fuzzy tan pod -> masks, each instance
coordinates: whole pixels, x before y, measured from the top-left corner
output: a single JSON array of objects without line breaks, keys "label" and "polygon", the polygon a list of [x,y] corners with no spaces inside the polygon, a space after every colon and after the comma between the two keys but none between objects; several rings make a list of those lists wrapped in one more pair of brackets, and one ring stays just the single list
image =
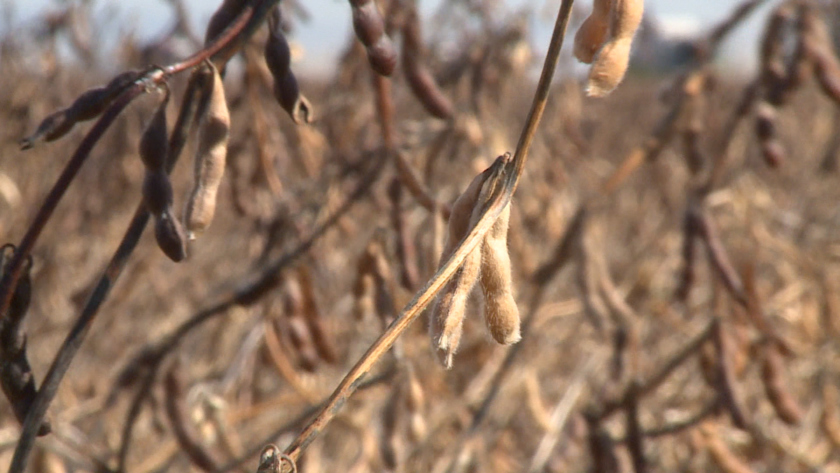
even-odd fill
[{"label": "fuzzy tan pod", "polygon": [[[451,368],[454,356],[460,342],[468,297],[479,276],[481,261],[481,250],[477,248],[467,256],[467,257],[453,277],[444,287],[437,299],[430,313],[430,323],[429,328],[432,345],[439,360],[447,369]],[[449,222],[447,239],[441,257],[441,264],[446,262],[460,242],[468,233],[473,212],[476,207],[483,184],[488,176],[485,172],[475,177],[468,187],[453,204]]]},{"label": "fuzzy tan pod", "polygon": [[511,344],[520,340],[520,315],[513,294],[513,287],[511,271],[511,263],[507,245],[507,234],[509,226],[510,210],[510,204],[504,209],[488,233],[481,248],[481,261],[480,282],[485,302],[485,322],[494,340],[501,344]]},{"label": "fuzzy tan pod", "polygon": [[442,291],[437,300],[432,312],[430,327],[430,334],[435,352],[440,362],[448,369],[452,368],[454,355],[457,351],[463,331],[463,323],[466,313],[466,304],[471,291],[477,280],[480,273],[481,255],[477,248],[467,256],[462,265]]},{"label": "fuzzy tan pod", "polygon": [[628,67],[633,37],[641,21],[644,7],[643,0],[614,0],[612,7],[610,27],[610,39],[598,53],[591,69],[587,86],[587,95],[594,97],[603,97],[613,91],[623,79]]},{"label": "fuzzy tan pod", "polygon": [[211,224],[215,211],[217,194],[224,172],[229,137],[230,119],[221,77],[216,69],[211,64],[214,78],[207,110],[200,120],[198,135],[198,145],[194,163],[194,187],[188,199],[185,215],[186,227],[190,234],[190,238],[194,238],[194,233],[205,230]]},{"label": "fuzzy tan pod", "polygon": [[575,36],[573,53],[578,60],[584,63],[591,64],[596,54],[605,43],[609,31],[610,15],[612,0],[594,0],[592,13],[582,23]]}]

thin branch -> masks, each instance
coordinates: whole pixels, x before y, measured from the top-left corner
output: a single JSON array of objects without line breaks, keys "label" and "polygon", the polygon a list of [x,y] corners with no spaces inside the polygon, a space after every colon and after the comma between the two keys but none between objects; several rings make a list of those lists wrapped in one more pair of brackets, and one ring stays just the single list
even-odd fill
[{"label": "thin branch", "polygon": [[398,317],[374,343],[338,385],[327,403],[287,448],[285,452],[292,460],[297,461],[301,453],[326,426],[353,393],[372,367],[391,347],[402,334],[417,318],[458,269],[465,259],[478,245],[510,200],[523,171],[529,149],[546,104],[553,74],[556,69],[560,51],[574,0],[564,0],[560,8],[541,76],[529,114],[518,143],[515,155],[510,162],[500,156],[493,165],[487,184],[495,184],[495,189],[479,220],[466,237],[459,244],[448,260],[404,308]]}]

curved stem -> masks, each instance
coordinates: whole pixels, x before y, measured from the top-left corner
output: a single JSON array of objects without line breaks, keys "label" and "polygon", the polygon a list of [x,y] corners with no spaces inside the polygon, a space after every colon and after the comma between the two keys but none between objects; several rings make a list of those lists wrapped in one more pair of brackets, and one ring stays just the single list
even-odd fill
[{"label": "curved stem", "polygon": [[448,259],[402,311],[398,317],[373,344],[339,384],[327,402],[315,417],[292,442],[284,452],[296,462],[304,450],[328,424],[356,389],[370,370],[402,334],[417,318],[458,269],[465,259],[478,245],[492,226],[504,207],[508,205],[523,171],[532,140],[544,110],[571,11],[573,0],[564,0],[560,8],[541,76],[528,118],[521,134],[515,155],[511,161],[501,157],[494,163],[492,172],[487,181],[495,180],[495,190],[479,220]]},{"label": "curved stem", "polygon": [[8,270],[0,281],[0,314],[4,314],[8,307],[12,297],[14,288],[21,274],[23,264],[33,248],[35,243],[67,190],[98,141],[127,105],[145,91],[145,87],[139,83],[135,83],[122,93],[104,113],[84,138],[79,145],[44,201],[18,247],[10,264]]}]

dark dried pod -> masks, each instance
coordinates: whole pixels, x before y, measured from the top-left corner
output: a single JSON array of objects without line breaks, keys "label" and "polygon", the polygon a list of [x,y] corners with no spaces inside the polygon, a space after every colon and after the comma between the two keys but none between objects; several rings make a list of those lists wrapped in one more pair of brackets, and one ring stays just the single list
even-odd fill
[{"label": "dark dried pod", "polygon": [[151,214],[157,216],[161,215],[168,209],[170,209],[173,203],[173,189],[168,175],[161,169],[156,171],[147,171],[144,180],[142,190],[144,203]]},{"label": "dark dried pod", "polygon": [[12,297],[6,317],[0,325],[0,353],[4,357],[14,357],[19,353],[24,351],[26,337],[21,329],[21,325],[30,305],[32,288],[30,272],[31,268],[31,257],[28,263],[23,270],[13,293]]},{"label": "dark dried pod", "polygon": [[48,142],[61,138],[69,132],[77,122],[91,120],[100,115],[110,105],[114,98],[141,76],[141,72],[133,71],[128,71],[117,76],[104,87],[100,87],[88,90],[78,97],[70,107],[56,112],[44,119],[34,133],[21,141],[21,149],[31,149],[35,143],[42,140]]},{"label": "dark dried pod", "polygon": [[774,344],[765,345],[764,355],[762,361],[762,369],[761,376],[767,396],[778,416],[786,423],[793,425],[799,424],[803,416],[803,412],[794,398],[788,390],[788,385],[785,379],[783,362],[778,347]]},{"label": "dark dried pod", "polygon": [[141,77],[143,76],[143,72],[139,71],[126,71],[115,76],[105,87],[108,91],[112,99],[114,97]]},{"label": "dark dried pod", "polygon": [[60,110],[50,115],[44,119],[33,134],[25,138],[19,143],[22,150],[31,149],[35,143],[42,140],[47,142],[55,140],[67,134],[72,129],[75,124],[69,117],[66,110]]},{"label": "dark dried pod", "polygon": [[758,105],[756,113],[756,135],[761,140],[773,139],[776,135],[775,122],[777,114],[775,108],[765,102],[763,102]]},{"label": "dark dried pod", "polygon": [[269,20],[269,36],[264,49],[264,56],[268,67],[274,79],[273,93],[277,101],[296,123],[309,123],[312,119],[311,106],[306,98],[300,93],[297,81],[290,68],[291,54],[288,43],[279,26],[280,22],[279,14],[274,13],[280,10],[275,9]]},{"label": "dark dried pod", "polygon": [[352,15],[353,27],[356,34],[360,41],[366,46],[373,45],[385,32],[385,23],[375,3],[372,1],[353,8]]},{"label": "dark dried pod", "polygon": [[390,76],[396,65],[397,58],[396,51],[392,42],[385,32],[385,23],[375,3],[371,0],[350,0],[353,11],[353,25],[355,33],[366,49],[371,68],[380,75]]},{"label": "dark dried pod", "polygon": [[187,254],[187,238],[184,230],[181,224],[172,214],[171,209],[166,209],[160,216],[156,218],[155,227],[155,236],[159,247],[172,261],[179,262],[185,259]]},{"label": "dark dried pod", "polygon": [[784,162],[786,154],[784,148],[777,139],[773,139],[761,143],[761,150],[763,159],[767,165],[773,168],[778,168]]},{"label": "dark dried pod", "polygon": [[402,46],[402,59],[403,71],[410,89],[415,96],[429,113],[435,117],[445,119],[451,117],[453,113],[453,108],[452,104],[439,88],[431,73],[422,61],[422,43],[419,20],[416,11],[412,7],[412,11],[408,14],[402,30],[403,39]]},{"label": "dark dried pod", "polygon": [[208,24],[205,35],[205,46],[209,44],[214,40],[232,23],[248,4],[249,0],[224,0],[217,10],[213,14]]},{"label": "dark dried pod", "polygon": [[168,150],[167,122],[166,117],[166,108],[169,101],[169,91],[167,89],[163,100],[158,107],[151,120],[146,127],[141,138],[139,148],[139,152],[142,160],[147,169],[151,171],[163,170],[165,168]]},{"label": "dark dried pod", "polygon": [[368,59],[372,69],[379,74],[385,76],[390,76],[396,66],[397,60],[397,56],[395,48],[391,40],[387,35],[382,35],[378,41],[371,46],[367,48]]},{"label": "dark dried pod", "polygon": [[[0,386],[10,403],[16,418],[22,425],[37,394],[34,378],[25,353],[25,341],[23,349],[12,358],[4,358],[0,364]],[[43,421],[38,431],[38,436],[48,435],[51,431],[51,424],[47,421]]]},{"label": "dark dried pod", "polygon": [[814,56],[814,62],[816,75],[819,84],[825,94],[836,103],[840,105],[840,65],[837,58],[826,44],[826,47],[820,49],[820,53]]}]

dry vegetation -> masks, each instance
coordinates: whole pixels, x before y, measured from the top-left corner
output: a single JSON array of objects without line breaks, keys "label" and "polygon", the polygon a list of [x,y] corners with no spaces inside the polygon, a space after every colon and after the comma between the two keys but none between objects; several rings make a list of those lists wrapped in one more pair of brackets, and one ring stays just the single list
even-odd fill
[{"label": "dry vegetation", "polygon": [[[351,1],[356,33],[332,78],[321,83],[292,75],[283,32],[295,24],[302,3],[284,1],[282,18],[267,10],[275,1],[225,2],[207,34],[217,36],[230,23],[245,29],[232,38],[237,55],[224,83],[231,132],[212,224],[187,244],[184,229],[163,237],[142,230],[152,210],[155,226],[178,225],[194,185],[191,163],[175,164],[182,97],[198,96],[200,122],[185,145],[184,159],[220,147],[221,110],[199,106],[208,86],[188,86],[189,70],[169,76],[152,69],[141,87],[133,74],[106,102],[111,108],[133,90],[136,97],[95,145],[26,259],[17,292],[8,287],[13,247],[4,248],[3,301],[14,295],[0,330],[0,379],[9,402],[0,406],[0,464],[7,469],[20,445],[21,425],[64,339],[85,343],[61,363],[54,398],[39,391],[52,432],[36,440],[28,470],[50,472],[254,471],[266,444],[284,447],[301,472],[340,471],[469,472],[840,471],[840,193],[836,163],[840,141],[840,70],[824,19],[838,7],[807,0],[786,1],[775,10],[761,44],[762,70],[754,80],[734,84],[709,65],[721,40],[763,1],[748,1],[695,45],[696,63],[670,77],[627,79],[606,99],[589,99],[577,79],[555,80],[521,180],[506,181],[511,166],[525,161],[516,145],[534,90],[525,22],[490,1],[452,2],[421,32],[412,1]],[[57,142],[22,142],[53,112],[67,108],[86,90],[112,80],[97,64],[84,31],[84,8],[45,18],[42,32],[5,38],[0,70],[0,241],[19,243],[74,149],[95,126],[81,122]],[[451,253],[473,266],[470,284],[438,280],[431,289],[462,298],[435,306],[430,340],[428,315],[394,335],[392,349],[368,355],[370,374],[346,379],[315,423],[307,425],[338,384]],[[201,47],[178,8],[172,34],[146,46],[124,40],[121,71],[173,63],[166,46],[180,36]],[[270,30],[234,19],[245,3],[270,16]],[[288,471],[290,463],[269,446],[259,472]],[[167,82],[169,143],[162,142],[154,111],[162,102]],[[82,63],[63,63],[54,57],[57,38],[69,39]],[[212,83],[213,69],[198,64],[195,82]],[[475,252],[457,244],[475,223]],[[569,39],[588,13],[588,3],[571,18]],[[28,421],[30,438],[45,427],[37,417]],[[166,162],[155,161],[155,146],[169,148]],[[508,211],[503,196],[512,183],[517,186]],[[143,234],[135,250],[116,247]],[[221,70],[233,52],[212,57]],[[598,3],[633,10],[625,0]],[[512,287],[507,280],[505,242],[509,251]],[[31,283],[31,302],[26,310],[24,285]],[[36,385],[27,384],[26,365],[31,365]],[[463,324],[446,316],[463,310]]]}]

